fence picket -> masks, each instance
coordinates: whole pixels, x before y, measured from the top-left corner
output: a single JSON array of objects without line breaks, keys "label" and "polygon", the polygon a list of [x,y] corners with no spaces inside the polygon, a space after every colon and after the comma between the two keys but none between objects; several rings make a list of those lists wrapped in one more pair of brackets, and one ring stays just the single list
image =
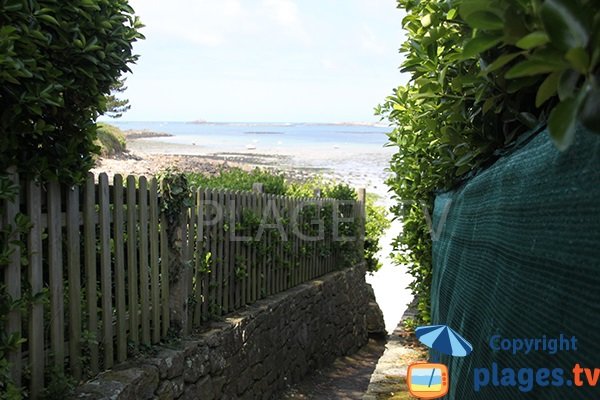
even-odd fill
[{"label": "fence picket", "polygon": [[112,317],[112,287],[111,254],[110,231],[110,208],[108,179],[107,174],[103,173],[99,175],[99,204],[100,212],[99,216],[100,224],[101,278],[102,308],[102,324],[103,340],[104,368],[108,369],[112,367],[114,360],[113,340]]},{"label": "fence picket", "polygon": [[203,246],[204,250],[205,258],[203,262],[205,268],[205,272],[203,276],[203,284],[202,289],[203,293],[202,320],[205,321],[209,318],[209,307],[211,303],[212,284],[214,267],[214,256],[212,252],[212,225],[209,228],[208,221],[212,220],[212,215],[213,209],[211,204],[212,194],[210,190],[205,190],[203,193],[203,229],[205,241]]},{"label": "fence picket", "polygon": [[[27,213],[30,219],[31,227],[28,237],[28,252],[29,282],[33,296],[39,294],[43,289],[42,235],[41,210],[41,191],[39,183],[32,180],[27,184]],[[44,382],[44,319],[43,315],[44,307],[42,302],[34,302],[31,306],[28,333],[29,355],[29,366],[31,371],[30,392],[30,396],[33,400],[39,398],[43,392]]]},{"label": "fence picket", "polygon": [[[257,277],[258,273],[257,264],[257,244],[254,240],[255,238],[255,234],[254,229],[249,229],[249,235],[251,238],[249,245],[251,252],[250,268],[251,290],[251,303],[255,302],[257,299],[257,285],[258,281]],[[252,215],[256,215],[257,211],[258,197],[257,193],[249,196],[251,201],[249,206],[250,210],[249,211]]]},{"label": "fence picket", "polygon": [[[185,281],[187,285],[186,290],[187,290],[188,298],[192,298],[194,293],[193,286],[193,281],[195,274],[194,268],[192,267],[194,264],[194,254],[196,254],[195,246],[197,231],[195,222],[196,218],[195,214],[196,208],[192,206],[187,209],[186,216],[186,221],[184,225],[187,229],[187,236],[185,239],[186,248],[185,263]],[[185,332],[187,334],[191,333],[193,322],[193,308],[188,301],[187,310],[186,308],[187,314]],[[195,200],[196,193],[193,193],[191,198]]]},{"label": "fence picket", "polygon": [[95,206],[96,202],[94,176],[89,174],[85,184],[84,201],[84,232],[85,238],[84,242],[85,262],[86,286],[85,291],[87,299],[87,329],[89,336],[86,344],[90,352],[90,369],[92,374],[97,374],[99,371],[99,349],[98,342],[99,338],[97,308],[97,288],[96,243],[96,218],[97,214]]},{"label": "fence picket", "polygon": [[231,260],[236,256],[230,251],[230,247],[232,240],[232,236],[235,231],[235,220],[231,219],[232,211],[235,207],[235,197],[233,192],[227,191],[225,194],[223,203],[225,224],[227,223],[229,227],[228,231],[224,233],[223,242],[223,263],[222,267],[223,271],[223,283],[224,287],[223,296],[223,311],[226,313],[233,309],[232,304],[230,301],[231,287]]},{"label": "fence picket", "polygon": [[[241,248],[240,257],[239,274],[239,278],[241,285],[241,304],[242,306],[248,303],[248,274],[249,270],[248,265],[248,243],[244,241],[240,241]],[[239,222],[240,226],[244,227],[244,212],[247,207],[247,192],[240,192],[239,213],[240,217]]]},{"label": "fence picket", "polygon": [[61,217],[61,192],[60,187],[57,181],[51,181],[48,185],[48,239],[49,247],[48,251],[51,313],[51,345],[55,368],[59,372],[64,371],[64,359],[65,355],[64,342],[64,317],[63,276],[62,240]]},{"label": "fence picket", "polygon": [[[231,256],[229,266],[229,276],[230,288],[229,293],[231,309],[232,311],[241,306],[241,283],[237,276],[237,270],[239,266],[240,259],[239,255],[240,255],[242,243],[237,239],[230,244]],[[231,222],[233,224],[237,224],[241,226],[241,215],[242,211],[241,200],[241,192],[238,190],[232,192],[232,199]],[[237,236],[240,236],[241,232],[236,231]]]},{"label": "fence picket", "polygon": [[138,301],[138,293],[137,252],[138,248],[137,241],[137,198],[135,177],[130,175],[126,178],[127,186],[126,196],[127,206],[127,271],[128,275],[129,335],[131,341],[137,345],[139,341]]},{"label": "fence picket", "polygon": [[160,270],[159,247],[159,221],[158,198],[158,184],[156,178],[152,178],[150,182],[149,200],[150,204],[150,225],[149,229],[150,233],[150,258],[151,280],[151,295],[152,317],[152,343],[157,343],[161,340],[160,323],[160,288],[159,284]]},{"label": "fence picket", "polygon": [[199,326],[202,320],[202,314],[206,315],[203,307],[206,305],[205,297],[206,293],[205,289],[206,285],[206,274],[204,273],[206,252],[204,236],[205,235],[204,226],[204,189],[198,189],[195,204],[197,212],[197,227],[196,248],[198,249],[196,254],[195,271],[196,284],[195,289],[195,297],[196,303],[195,307],[193,325],[195,327]]},{"label": "fence picket", "polygon": [[74,187],[70,187],[67,193],[67,215],[66,219],[67,227],[68,286],[69,310],[69,354],[70,372],[75,378],[79,380],[82,374],[81,365],[81,348],[80,344],[81,332],[81,277],[80,271],[81,267],[80,252],[80,241],[79,200],[79,189]]},{"label": "fence picket", "polygon": [[216,244],[217,248],[216,252],[217,266],[217,290],[216,305],[217,315],[223,315],[223,294],[224,278],[223,271],[224,269],[223,256],[224,251],[223,244],[225,234],[224,231],[224,222],[226,210],[224,207],[224,202],[225,192],[222,190],[217,190],[217,203],[222,211],[221,216],[218,220],[218,223],[216,231]]},{"label": "fence picket", "polygon": [[319,241],[315,243],[316,245],[315,257],[316,263],[316,276],[320,276],[324,273],[323,269],[321,253],[321,249],[323,245],[322,241],[324,239],[322,236],[323,231],[321,227],[325,224],[322,225],[321,214],[322,201],[321,198],[316,198],[317,219],[319,222]]},{"label": "fence picket", "polygon": [[139,179],[139,197],[138,201],[139,213],[139,276],[140,298],[141,305],[140,309],[141,313],[141,342],[147,346],[151,344],[150,327],[150,311],[149,288],[149,250],[148,239],[148,189],[146,177],[142,176]]},{"label": "fence picket", "polygon": [[288,235],[288,241],[286,249],[288,254],[287,256],[288,264],[288,281],[289,287],[295,286],[296,277],[295,260],[295,241],[296,237],[293,231],[293,227],[294,221],[293,222],[294,199],[290,198],[286,198],[286,204],[288,223],[286,228]]},{"label": "fence picket", "polygon": [[[280,225],[276,229],[278,249],[277,253],[279,258],[277,262],[278,278],[278,288],[277,292],[283,292],[285,285],[285,278],[284,257],[284,244],[285,236],[282,234],[285,232],[280,229]],[[278,217],[282,217],[284,216],[283,206],[282,205],[283,201],[283,197],[279,194],[276,198],[277,209],[278,213]],[[280,218],[274,222],[278,225],[282,224]]]},{"label": "fence picket", "polygon": [[209,317],[216,313],[215,309],[217,302],[216,300],[217,292],[216,288],[217,284],[217,237],[216,239],[217,231],[217,225],[216,220],[218,217],[217,201],[218,197],[216,190],[209,190],[207,193],[207,204],[210,204],[211,214],[210,223],[211,221],[209,240],[210,245],[211,261],[210,277],[208,295],[208,307]]},{"label": "fence picket", "polygon": [[165,215],[161,213],[160,218],[160,259],[161,297],[160,304],[161,302],[162,325],[161,336],[166,337],[170,328],[169,289],[169,248],[167,228],[167,220]]},{"label": "fence picket", "polygon": [[117,361],[122,362],[126,360],[127,356],[127,336],[126,315],[127,307],[125,294],[126,290],[125,285],[125,274],[124,237],[124,201],[123,178],[120,174],[116,174],[113,179],[113,234],[115,273],[116,310],[117,322],[117,339],[116,343],[117,347]]},{"label": "fence picket", "polygon": [[236,308],[241,307],[245,304],[245,284],[244,279],[245,257],[245,244],[241,238],[244,234],[243,220],[244,204],[244,191],[237,190],[235,198],[235,209],[234,220],[239,229],[236,231],[237,237],[235,251],[233,252],[234,264],[231,271],[233,284],[235,288],[234,296]]},{"label": "fence picket", "polygon": [[256,244],[258,250],[258,294],[258,298],[261,299],[265,297],[266,293],[266,285],[265,287],[267,253],[265,244],[264,231],[260,237],[257,235],[260,231],[260,226],[262,225],[262,221],[264,205],[264,197],[265,197],[263,193],[257,193],[257,210],[256,212],[260,222],[259,226],[255,234],[258,241]]}]

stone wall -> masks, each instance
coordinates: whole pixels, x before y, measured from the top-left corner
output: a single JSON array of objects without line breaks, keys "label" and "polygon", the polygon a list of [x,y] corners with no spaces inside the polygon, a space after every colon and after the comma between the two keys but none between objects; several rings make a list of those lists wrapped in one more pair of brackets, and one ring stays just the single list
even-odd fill
[{"label": "stone wall", "polygon": [[276,392],[297,381],[314,369],[332,362],[338,356],[353,353],[368,341],[366,317],[371,296],[364,278],[364,268],[357,267],[333,273],[256,303],[245,310],[231,315],[222,322],[211,323],[207,330],[172,345],[159,347],[154,356],[131,361],[103,374],[79,387],[71,397],[81,399],[248,399],[271,399]]}]

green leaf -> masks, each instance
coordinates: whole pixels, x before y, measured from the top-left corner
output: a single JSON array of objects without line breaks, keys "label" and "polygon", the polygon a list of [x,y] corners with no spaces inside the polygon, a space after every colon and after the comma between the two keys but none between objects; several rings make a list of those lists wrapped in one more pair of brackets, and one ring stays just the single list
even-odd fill
[{"label": "green leaf", "polygon": [[510,62],[523,53],[519,52],[520,53],[504,54],[500,56],[494,61],[489,65],[488,65],[482,73],[487,74],[495,71],[501,68]]},{"label": "green leaf", "polygon": [[522,62],[509,69],[505,75],[506,79],[512,79],[522,77],[532,76],[542,74],[549,73],[563,69],[562,65],[557,64],[553,64],[549,62],[542,60],[534,59],[530,59]]},{"label": "green leaf", "polygon": [[3,6],[3,11],[8,12],[14,12],[19,11],[21,10],[23,6],[23,2],[13,2],[11,5],[10,3]]},{"label": "green leaf", "polygon": [[538,108],[550,98],[557,93],[558,86],[562,72],[556,70],[556,72],[549,74],[540,86],[537,92],[536,97],[536,106]]},{"label": "green leaf", "polygon": [[565,58],[570,62],[572,67],[576,70],[583,74],[586,74],[589,68],[590,58],[586,50],[580,47],[578,47],[570,50],[566,53]]},{"label": "green leaf", "polygon": [[546,33],[542,31],[535,31],[525,36],[518,41],[517,40],[516,46],[526,50],[543,45],[549,42],[550,39]]},{"label": "green leaf", "polygon": [[41,20],[54,25],[56,26],[60,26],[58,22],[53,16],[44,14],[45,15],[41,15],[37,16],[37,19]]},{"label": "green leaf", "polygon": [[549,132],[552,139],[557,149],[561,151],[567,150],[574,141],[578,109],[581,103],[580,96],[575,97],[571,97],[558,104],[550,113],[548,122]]},{"label": "green leaf", "polygon": [[457,14],[457,9],[452,9],[448,11],[447,15],[447,19],[450,20],[454,19],[454,18]]},{"label": "green leaf", "polygon": [[527,9],[530,5],[530,0],[507,0],[511,7],[514,7],[519,9],[522,11],[526,11]]},{"label": "green leaf", "polygon": [[577,83],[582,75],[573,70],[569,69],[564,71],[561,75],[557,89],[559,98],[561,101],[573,96]]},{"label": "green leaf", "polygon": [[530,29],[526,20],[525,21],[526,16],[522,13],[518,12],[516,7],[508,7],[505,12],[503,18],[505,24],[504,29],[504,43],[514,45],[522,38],[530,33]]},{"label": "green leaf", "polygon": [[537,118],[531,113],[526,112],[522,112],[518,114],[517,115],[517,120],[524,125],[530,129],[531,129],[535,128],[538,124],[539,122]]},{"label": "green leaf", "polygon": [[485,115],[496,103],[496,98],[494,97],[489,97],[491,98],[486,99],[482,107],[482,111]]},{"label": "green leaf", "polygon": [[455,162],[455,166],[458,167],[465,165],[466,165],[473,159],[474,155],[474,153],[472,152],[468,152],[461,157]]},{"label": "green leaf", "polygon": [[594,69],[600,60],[600,17],[596,16],[595,27],[593,31],[593,36],[590,42],[590,48],[592,49],[592,53],[591,64]]},{"label": "green leaf", "polygon": [[510,80],[506,88],[507,93],[512,94],[518,92],[524,88],[536,85],[537,86],[541,76],[530,76],[528,77],[519,78]]},{"label": "green leaf", "polygon": [[471,169],[471,165],[467,164],[466,164],[457,168],[455,172],[455,176],[460,176],[470,171]]},{"label": "green leaf", "polygon": [[428,15],[423,16],[420,20],[423,27],[427,27],[431,25],[432,20],[431,19],[431,14],[426,14]]},{"label": "green leaf", "polygon": [[586,128],[595,133],[600,134],[600,89],[596,86],[589,91],[583,103],[579,114],[579,118],[581,122]]},{"label": "green leaf", "polygon": [[459,13],[462,18],[466,21],[468,17],[472,14],[476,12],[483,11],[488,11],[492,8],[493,4],[490,0],[463,0],[459,8]]},{"label": "green leaf", "polygon": [[472,13],[467,16],[466,21],[470,26],[476,29],[487,30],[502,30],[504,26],[503,20],[497,15],[491,12],[487,11],[477,11]]},{"label": "green leaf", "polygon": [[464,47],[462,54],[462,59],[466,59],[471,58],[478,55],[484,51],[489,49],[497,44],[501,41],[501,37],[496,36],[484,35],[479,35],[467,42]]},{"label": "green leaf", "polygon": [[553,45],[562,50],[566,51],[573,48],[582,47],[586,47],[589,39],[590,25],[589,20],[579,3],[572,0],[545,0],[540,10],[541,19],[547,33],[550,38]]}]

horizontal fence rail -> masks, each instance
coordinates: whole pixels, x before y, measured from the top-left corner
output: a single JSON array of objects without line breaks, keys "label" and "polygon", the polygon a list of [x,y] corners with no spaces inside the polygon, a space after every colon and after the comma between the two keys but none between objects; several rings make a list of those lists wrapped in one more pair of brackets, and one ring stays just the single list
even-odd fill
[{"label": "horizontal fence rail", "polygon": [[[11,181],[20,188],[15,199],[2,201],[2,231],[10,232],[10,255],[0,280],[15,305],[21,299],[29,299],[27,308],[13,306],[7,318],[6,331],[24,339],[8,355],[15,384],[29,386],[29,397],[40,398],[51,377],[65,373],[80,381],[122,362],[145,346],[159,343],[173,333],[180,335],[201,328],[203,323],[357,261],[364,234],[364,190],[360,193],[358,202],[316,198],[293,198],[260,193],[200,188],[193,192],[173,230],[162,211],[163,205],[158,181],[154,178],[115,175],[110,184],[106,174],[90,175],[84,185],[71,187],[54,182],[20,181],[16,173],[11,173]],[[14,229],[20,214],[26,216],[27,230]]]}]

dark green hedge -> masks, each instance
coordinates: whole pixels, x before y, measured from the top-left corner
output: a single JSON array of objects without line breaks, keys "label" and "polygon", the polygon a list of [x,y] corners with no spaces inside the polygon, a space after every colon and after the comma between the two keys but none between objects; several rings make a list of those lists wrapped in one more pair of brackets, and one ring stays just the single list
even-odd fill
[{"label": "dark green hedge", "polygon": [[125,0],[0,0],[0,136],[0,171],[14,164],[24,173],[41,174],[47,177],[57,176],[64,180],[77,181],[83,177],[92,164],[92,154],[97,151],[94,141],[96,134],[95,120],[105,109],[106,96],[120,75],[129,70],[128,65],[138,58],[132,53],[132,43],[142,37],[137,30],[142,26]]}]

